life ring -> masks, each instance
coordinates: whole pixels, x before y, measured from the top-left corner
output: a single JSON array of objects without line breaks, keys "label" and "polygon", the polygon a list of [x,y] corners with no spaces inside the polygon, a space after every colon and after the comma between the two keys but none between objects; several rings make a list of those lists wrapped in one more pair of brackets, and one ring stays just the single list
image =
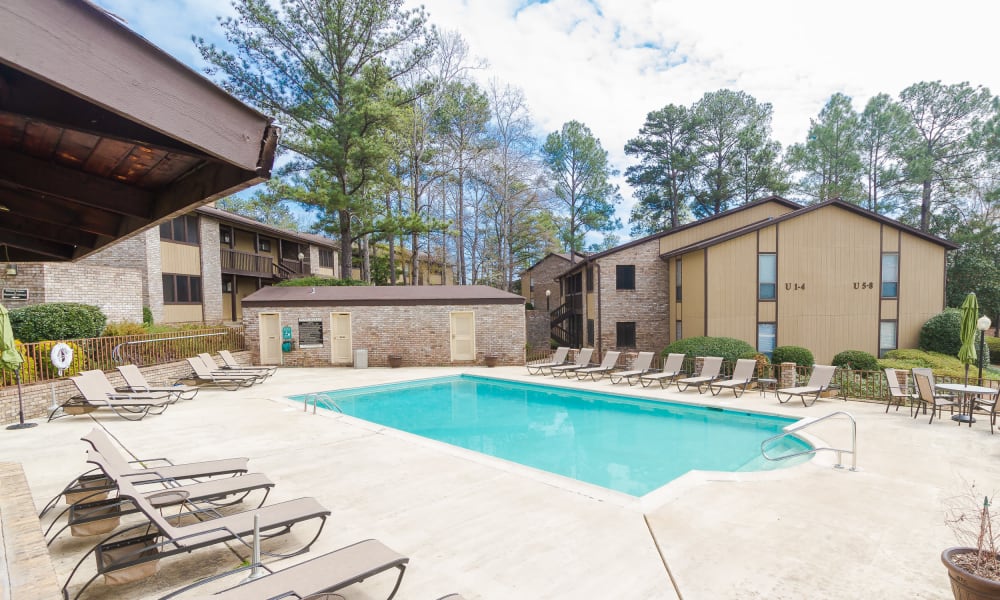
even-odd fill
[{"label": "life ring", "polygon": [[50,356],[51,362],[60,371],[68,368],[72,362],[73,354],[73,350],[68,344],[60,342],[53,346]]}]

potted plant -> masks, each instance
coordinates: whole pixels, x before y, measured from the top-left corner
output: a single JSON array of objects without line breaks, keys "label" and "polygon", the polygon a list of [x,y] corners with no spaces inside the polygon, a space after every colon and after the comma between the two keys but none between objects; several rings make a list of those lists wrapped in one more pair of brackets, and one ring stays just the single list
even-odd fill
[{"label": "potted plant", "polygon": [[388,357],[388,363],[390,368],[397,368],[401,367],[402,363],[402,356],[395,354],[389,354]]},{"label": "potted plant", "polygon": [[973,483],[968,493],[952,502],[946,522],[955,533],[960,543],[969,545],[946,549],[942,554],[942,561],[948,570],[953,594],[956,600],[983,600],[1000,598],[1000,559],[997,554],[997,545],[1000,529],[995,533],[992,526],[993,517],[990,511],[991,497],[979,495]]},{"label": "potted plant", "polygon": [[491,368],[494,367],[498,364],[498,356],[494,355],[488,355],[484,356],[484,365]]}]

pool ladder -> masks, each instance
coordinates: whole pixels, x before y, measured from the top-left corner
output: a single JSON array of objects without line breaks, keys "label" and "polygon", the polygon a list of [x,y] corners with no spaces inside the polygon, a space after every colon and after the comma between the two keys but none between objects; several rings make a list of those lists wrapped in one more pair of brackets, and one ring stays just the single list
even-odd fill
[{"label": "pool ladder", "polygon": [[316,408],[318,404],[322,403],[324,407],[342,413],[344,412],[339,405],[331,398],[325,394],[321,393],[314,393],[304,396],[303,412],[307,412],[310,401],[312,400],[313,414],[316,414]]},{"label": "pool ladder", "polygon": [[[821,417],[806,417],[784,428],[782,433],[761,442],[761,453],[764,458],[770,461],[780,461],[808,454],[813,454],[820,451],[832,451],[837,453],[837,463],[834,467],[840,469],[844,468],[842,456],[845,452],[851,454],[852,460],[850,471],[857,471],[857,450],[856,435],[857,429],[855,419],[849,412],[838,411]],[[818,447],[777,457],[768,456],[765,449],[770,443],[802,431],[808,427],[837,416],[845,416],[851,421],[851,449],[845,449],[826,447]]]}]

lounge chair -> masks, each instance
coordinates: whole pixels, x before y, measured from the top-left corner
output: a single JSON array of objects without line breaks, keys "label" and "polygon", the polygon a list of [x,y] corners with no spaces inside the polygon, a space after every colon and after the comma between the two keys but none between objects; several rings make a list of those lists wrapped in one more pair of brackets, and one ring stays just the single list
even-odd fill
[{"label": "lounge chair", "polygon": [[256,371],[265,373],[265,378],[272,376],[277,370],[278,366],[264,366],[240,365],[228,350],[219,350],[218,353],[224,364],[222,368],[228,370],[241,371]]},{"label": "lounge chair", "polygon": [[713,396],[717,396],[724,389],[732,389],[735,395],[738,399],[746,390],[753,378],[757,363],[755,359],[738,359],[734,367],[731,378],[725,380],[710,382],[708,386]]},{"label": "lounge chair", "polygon": [[260,600],[282,598],[311,598],[333,593],[385,571],[398,568],[399,573],[394,586],[386,600],[392,600],[399,588],[409,559],[376,540],[368,539],[333,551],[278,571],[273,571],[266,565],[248,565],[236,570],[202,580],[164,596],[159,600],[168,600],[210,582],[258,567],[269,572],[257,579],[248,579],[234,587],[215,593],[212,598],[240,600]]},{"label": "lounge chair", "polygon": [[214,371],[205,364],[200,357],[186,358],[192,369],[192,373],[186,377],[182,377],[181,380],[188,379],[205,384],[209,384],[217,386],[229,391],[233,391],[243,387],[249,387],[258,382],[259,378],[255,375],[231,373],[227,374],[218,371]]},{"label": "lounge chair", "polygon": [[590,361],[594,350],[591,348],[584,348],[578,351],[573,363],[557,366],[550,367],[550,373],[555,377],[565,374],[569,378],[569,374],[579,369],[591,366]]},{"label": "lounge chair", "polygon": [[[154,561],[226,542],[241,543],[250,548],[245,538],[252,536],[255,528],[255,517],[259,520],[257,526],[262,538],[268,539],[289,533],[295,525],[317,519],[322,520],[316,533],[300,550],[281,556],[292,556],[307,551],[318,538],[330,513],[313,498],[301,498],[246,511],[175,526],[170,520],[187,514],[165,516],[125,477],[118,481],[120,496],[130,498],[134,506],[148,519],[147,523],[123,529],[105,538],[84,555],[72,570],[62,589],[64,598],[69,598],[69,586],[80,567],[94,553],[98,571],[72,596],[77,599],[99,576],[104,575],[108,583],[126,583],[155,573]],[[144,534],[125,538],[125,534],[133,534],[144,528]]]},{"label": "lounge chair", "polygon": [[262,382],[275,373],[276,367],[231,367],[223,363],[221,367],[209,353],[199,353],[198,355],[210,370],[217,373],[251,375],[258,378],[258,382]]},{"label": "lounge chair", "polygon": [[79,393],[52,410],[48,417],[48,421],[67,416],[87,413],[100,408],[107,408],[123,419],[137,421],[149,414],[161,414],[173,400],[168,394],[134,394],[119,392],[107,381],[102,372],[87,371],[69,378],[73,382]]},{"label": "lounge chair", "polygon": [[596,367],[588,367],[576,370],[575,372],[577,379],[582,380],[589,376],[593,382],[603,378],[607,374],[616,368],[617,361],[620,355],[620,351],[608,351],[605,355],[600,365]]},{"label": "lounge chair", "polygon": [[[929,405],[931,408],[931,413],[929,424],[933,422],[935,412],[942,411],[944,406],[948,406],[952,414],[954,414],[954,407],[958,402],[950,398],[935,394],[930,378],[925,373],[914,373],[914,377],[918,395],[917,399],[925,408]],[[913,419],[919,414],[919,409],[914,412]]]},{"label": "lounge chair", "polygon": [[634,385],[633,378],[638,382],[640,376],[649,372],[654,354],[653,352],[639,352],[629,370],[614,372],[609,374],[609,378],[614,385],[624,380],[630,385]]},{"label": "lounge chair", "polygon": [[722,357],[703,357],[702,368],[698,375],[690,377],[675,379],[678,391],[682,392],[692,385],[696,387],[699,393],[704,393],[703,386],[707,386],[712,382],[721,377],[720,373],[723,359]]},{"label": "lounge chair", "polygon": [[566,364],[569,351],[569,347],[559,347],[549,359],[538,362],[525,364],[529,374],[533,375],[540,374],[544,374],[545,369],[551,369],[552,367],[559,366]]},{"label": "lounge chair", "polygon": [[890,368],[885,368],[884,370],[889,390],[889,395],[885,412],[887,413],[891,405],[895,404],[897,412],[901,405],[907,404],[912,415],[914,407],[914,402],[919,399],[919,394],[914,393],[912,394],[902,389],[898,377],[896,369]]},{"label": "lounge chair", "polygon": [[[786,403],[793,397],[799,397],[802,401],[804,406],[811,406],[818,399],[821,394],[829,388],[836,368],[835,366],[819,365],[813,365],[812,372],[808,381],[805,386],[800,386],[776,389],[775,394],[781,404]],[[787,395],[783,400],[781,396],[783,394]],[[811,396],[812,400],[807,402]]]},{"label": "lounge chair", "polygon": [[661,389],[665,387],[665,384],[671,382],[682,374],[682,368],[686,355],[682,353],[670,353],[665,361],[661,371],[640,375],[639,380],[643,387],[647,387],[654,382],[659,382]]},{"label": "lounge chair", "polygon": [[172,386],[160,386],[162,387],[151,386],[147,381],[138,366],[131,364],[116,367],[126,383],[125,388],[118,390],[136,393],[165,393],[170,395],[177,399],[193,399],[197,394],[200,388],[179,384]]}]

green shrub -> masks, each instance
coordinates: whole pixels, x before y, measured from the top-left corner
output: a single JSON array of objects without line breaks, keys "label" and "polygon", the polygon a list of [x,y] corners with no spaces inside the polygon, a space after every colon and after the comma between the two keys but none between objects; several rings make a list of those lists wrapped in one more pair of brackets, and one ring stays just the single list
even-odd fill
[{"label": "green shrub", "polygon": [[61,340],[98,337],[106,325],[106,317],[97,306],[75,303],[47,303],[10,310],[12,327],[16,337],[26,343],[50,340]]},{"label": "green shrub", "polygon": [[877,358],[871,354],[860,350],[846,350],[835,355],[832,361],[832,365],[856,370],[867,371],[879,371],[879,366]]},{"label": "green shrub", "polygon": [[142,310],[143,318],[143,325],[147,326],[153,326],[154,322],[153,314],[149,306],[144,306]]},{"label": "green shrub", "polygon": [[755,375],[758,377],[771,377],[771,372],[769,368],[771,363],[768,357],[764,354],[759,352],[748,358],[753,358],[756,362]]},{"label": "green shrub", "polygon": [[[952,356],[957,356],[961,345],[961,309],[949,308],[928,320],[921,329],[919,340],[919,345],[921,349],[932,352],[936,352]],[[984,349],[984,364],[989,364],[991,360],[990,346],[986,345]],[[976,347],[978,353],[978,331]]]},{"label": "green shrub", "polygon": [[772,360],[773,364],[780,364],[786,362],[792,362],[800,366],[812,366],[814,363],[814,357],[810,350],[802,347],[794,346],[780,346],[774,349]]},{"label": "green shrub", "polygon": [[34,382],[37,378],[36,363],[34,359],[25,352],[24,344],[19,340],[15,340],[15,348],[21,356],[23,360],[20,371],[21,383],[29,383]]},{"label": "green shrub", "polygon": [[988,357],[989,357],[991,363],[996,364],[1000,364],[1000,338],[987,336],[985,339],[986,345],[989,351]]},{"label": "green shrub", "polygon": [[757,353],[753,346],[742,340],[725,337],[692,337],[683,339],[673,342],[662,351],[663,357],[670,353],[682,353],[691,358],[701,356],[719,356],[729,363],[741,358],[754,358]]},{"label": "green shrub", "polygon": [[359,280],[329,278],[314,276],[285,280],[275,285],[279,287],[291,287],[300,286],[309,287],[332,286],[365,286],[369,284]]},{"label": "green shrub", "polygon": [[127,322],[110,323],[106,326],[101,334],[101,337],[143,335],[149,332],[144,325],[138,323],[125,321]]},{"label": "green shrub", "polygon": [[[886,357],[878,361],[881,368],[893,368],[907,370],[916,367],[931,368],[936,376],[945,376],[960,379],[965,377],[965,365],[954,356],[950,356],[945,354],[914,349],[897,349],[886,353]],[[995,367],[987,367],[984,371],[984,377],[987,372],[992,379],[1000,376],[1000,371]],[[971,377],[978,374],[977,366],[971,366],[969,372]]]}]

